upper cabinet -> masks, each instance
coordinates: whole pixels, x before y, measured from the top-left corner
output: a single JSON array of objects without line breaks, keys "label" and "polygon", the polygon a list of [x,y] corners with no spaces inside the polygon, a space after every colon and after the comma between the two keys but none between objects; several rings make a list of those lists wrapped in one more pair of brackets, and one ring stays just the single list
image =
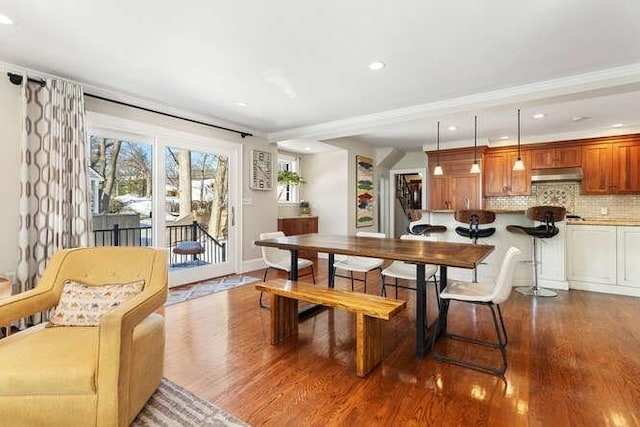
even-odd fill
[{"label": "upper cabinet", "polygon": [[582,147],[582,167],[583,171],[582,194],[640,194],[640,139],[625,138],[619,141],[586,145]]},{"label": "upper cabinet", "polygon": [[[427,152],[429,173],[428,184],[428,196],[429,204],[428,209],[435,210],[481,209],[482,198],[480,192],[481,174],[473,174],[469,172],[474,158],[472,149],[458,149],[440,153],[440,164],[443,170],[443,175],[434,177],[433,172],[436,156],[436,152]],[[481,162],[483,148],[478,148],[478,161]]]},{"label": "upper cabinet", "polygon": [[582,154],[580,145],[573,144],[567,146],[552,148],[535,149],[531,150],[532,163],[531,167],[534,169],[559,168],[568,167],[577,167],[581,166],[581,156]]},{"label": "upper cabinet", "polygon": [[609,194],[613,192],[612,173],[612,146],[608,143],[602,144],[595,144],[582,147],[583,161],[582,166],[583,174],[583,178],[581,186],[583,194]]},{"label": "upper cabinet", "polygon": [[531,159],[530,152],[526,150],[521,150],[521,158],[525,166],[525,171],[514,171],[513,166],[518,156],[517,149],[510,149],[506,150],[498,150],[487,153],[484,157],[483,184],[483,192],[485,197],[500,196],[531,195]]}]

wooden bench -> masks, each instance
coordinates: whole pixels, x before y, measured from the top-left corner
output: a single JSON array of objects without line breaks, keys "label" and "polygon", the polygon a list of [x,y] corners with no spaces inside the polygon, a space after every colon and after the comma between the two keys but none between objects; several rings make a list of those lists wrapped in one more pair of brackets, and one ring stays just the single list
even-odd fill
[{"label": "wooden bench", "polygon": [[382,335],[382,321],[391,319],[406,307],[406,302],[362,293],[351,292],[316,286],[285,280],[273,280],[255,285],[256,290],[271,293],[271,344],[276,344],[298,333],[298,301],[302,301],[345,310],[356,313],[356,360],[357,376],[363,377],[381,362],[383,354]]}]

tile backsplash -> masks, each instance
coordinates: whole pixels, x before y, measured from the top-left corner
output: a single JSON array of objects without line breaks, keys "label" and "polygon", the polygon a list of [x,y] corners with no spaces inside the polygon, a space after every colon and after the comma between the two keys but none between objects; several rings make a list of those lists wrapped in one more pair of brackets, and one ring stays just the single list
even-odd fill
[{"label": "tile backsplash", "polygon": [[[564,206],[568,212],[584,217],[599,217],[606,216],[612,218],[640,218],[640,195],[605,195],[601,196],[587,195],[580,195],[580,183],[541,183],[532,185],[532,196],[521,196],[489,197],[485,198],[485,209],[525,209],[532,206],[543,205],[549,205]],[[607,215],[602,215],[602,208],[607,208]]]}]

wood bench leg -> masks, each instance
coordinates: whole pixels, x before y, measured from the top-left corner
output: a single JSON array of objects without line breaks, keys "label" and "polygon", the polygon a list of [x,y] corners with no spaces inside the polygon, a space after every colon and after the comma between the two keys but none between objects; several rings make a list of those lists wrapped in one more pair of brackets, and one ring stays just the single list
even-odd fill
[{"label": "wood bench leg", "polygon": [[282,296],[271,294],[271,307],[270,311],[271,321],[271,344],[276,344],[284,340],[293,335],[297,335],[298,331],[298,300],[289,298]]},{"label": "wood bench leg", "polygon": [[382,335],[382,320],[380,319],[367,316],[362,313],[357,313],[356,336],[356,361],[357,377],[365,377],[370,371],[382,361],[383,352]]}]

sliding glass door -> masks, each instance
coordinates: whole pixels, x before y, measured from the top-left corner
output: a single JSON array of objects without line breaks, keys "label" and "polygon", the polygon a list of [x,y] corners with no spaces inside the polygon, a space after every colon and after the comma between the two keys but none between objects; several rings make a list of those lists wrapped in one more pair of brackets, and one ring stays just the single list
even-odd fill
[{"label": "sliding glass door", "polygon": [[171,145],[164,145],[164,164],[165,168],[164,181],[165,196],[164,213],[165,225],[164,240],[170,251],[170,269],[180,283],[218,276],[232,272],[233,243],[230,237],[230,228],[235,226],[235,207],[231,200],[229,188],[230,176],[230,153],[221,147],[217,149],[200,147],[196,149],[193,144],[176,144],[174,140]]},{"label": "sliding glass door", "polygon": [[194,282],[237,272],[240,259],[239,244],[239,231],[236,225],[236,203],[239,192],[238,162],[241,157],[241,145],[110,117],[98,115],[89,133],[90,149],[90,182],[92,195],[94,243],[98,246],[151,246],[165,248],[167,252],[170,286]]}]

